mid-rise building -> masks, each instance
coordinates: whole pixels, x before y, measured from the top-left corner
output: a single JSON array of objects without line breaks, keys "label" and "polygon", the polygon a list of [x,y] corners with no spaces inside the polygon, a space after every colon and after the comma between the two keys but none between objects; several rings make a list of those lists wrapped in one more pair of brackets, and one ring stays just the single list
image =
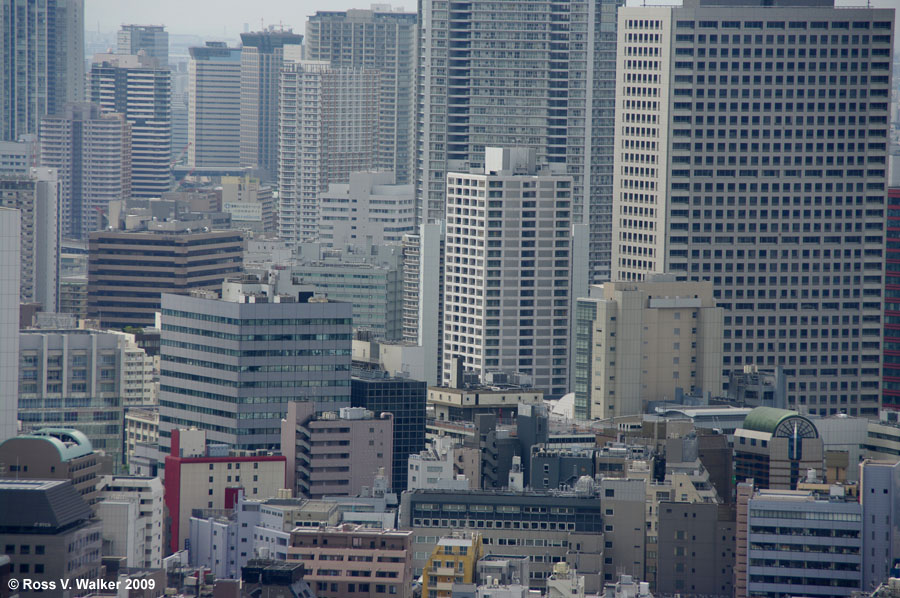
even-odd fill
[{"label": "mid-rise building", "polygon": [[231,215],[231,228],[261,232],[273,233],[277,231],[277,208],[272,187],[262,184],[259,178],[251,177],[246,175],[241,177],[229,176],[221,176],[221,210]]},{"label": "mid-rise building", "polygon": [[37,134],[41,118],[61,111],[66,103],[84,101],[84,29],[84,0],[52,0],[48,2],[22,4],[5,0],[0,6],[0,63],[4,65],[4,75],[0,81],[0,141],[13,141],[26,134]]},{"label": "mid-rise building", "polygon": [[188,165],[194,168],[237,169],[240,165],[241,115],[241,48],[228,48],[225,42],[207,42],[204,47],[190,47],[190,59],[188,67],[188,133],[187,156]]},{"label": "mid-rise building", "polygon": [[346,183],[351,173],[376,168],[379,115],[379,73],[370,69],[332,66],[328,62],[299,60],[299,46],[290,46],[285,55],[280,85],[278,174],[279,192],[279,236],[295,243],[314,240],[318,237],[319,197],[333,183]]},{"label": "mid-rise building", "polygon": [[125,557],[127,567],[152,569],[161,567],[164,540],[163,517],[163,486],[160,479],[134,476],[102,476],[99,485],[99,501],[94,509],[103,523],[104,556]]},{"label": "mid-rise building", "polygon": [[[141,443],[157,445],[159,436],[159,416],[158,409],[144,409],[132,407],[126,410],[125,414],[124,435],[125,466],[130,466],[131,460],[135,453],[137,445]],[[131,466],[128,471],[132,471]]]},{"label": "mid-rise building", "polygon": [[103,113],[98,104],[68,103],[62,111],[46,116],[40,121],[40,166],[52,168],[56,171],[59,184],[60,222],[63,237],[85,240],[90,232],[99,230],[107,225],[108,206],[110,202],[130,198],[132,186],[131,160],[132,128],[122,113]]},{"label": "mid-rise building", "polygon": [[226,282],[226,291],[235,288],[234,300],[164,294],[162,300],[162,322],[160,388],[160,445],[167,451],[170,433],[177,428],[192,426],[206,431],[212,441],[226,444],[236,449],[278,449],[281,439],[281,421],[287,417],[288,404],[297,401],[310,402],[323,411],[350,406],[351,306],[347,304],[294,295],[279,296],[266,284],[268,297],[257,299],[249,290],[242,291],[243,284]]},{"label": "mid-rise building", "polygon": [[[0,502],[4,507],[0,512],[0,545],[5,547],[4,553],[10,560],[17,581],[25,578],[48,589],[41,591],[20,586],[17,595],[23,598],[51,594],[64,595],[62,581],[81,579],[97,579],[101,577],[102,522],[93,515],[92,510],[67,480],[24,480],[0,479]],[[69,587],[74,590],[74,583]]]},{"label": "mid-rise building", "polygon": [[862,568],[862,590],[871,591],[889,580],[900,552],[900,517],[898,517],[897,506],[900,495],[900,460],[864,460],[859,467],[859,497],[862,513],[862,535],[864,546]]},{"label": "mid-rise building", "polygon": [[482,551],[481,535],[476,532],[471,533],[461,532],[439,539],[423,569],[422,598],[450,598],[453,594],[453,584],[473,584],[476,580],[476,564],[481,557]]},{"label": "mid-rise building", "polygon": [[102,456],[99,452],[94,450],[90,441],[85,434],[77,430],[57,428],[44,428],[31,433],[12,437],[0,444],[0,477],[5,478],[40,480],[69,480],[78,495],[89,505],[94,505],[99,499],[98,487]]},{"label": "mid-rise building", "polygon": [[13,437],[17,434],[18,374],[19,351],[18,344],[21,261],[21,211],[0,206],[0,335],[4,340],[0,345],[0,441]]},{"label": "mid-rise building", "polygon": [[320,207],[318,228],[320,241],[330,246],[400,244],[406,234],[412,233],[415,229],[415,195],[413,186],[396,184],[393,172],[355,172],[350,174],[348,183],[329,184],[327,191],[320,194]]},{"label": "mid-rise building", "polygon": [[283,61],[284,45],[300,45],[304,37],[291,31],[277,30],[271,27],[264,31],[241,34],[242,45],[240,54],[241,70],[240,95],[240,166],[256,169],[258,175],[263,181],[272,182],[277,171],[279,134],[278,127],[279,88]]},{"label": "mid-rise building", "polygon": [[25,329],[19,333],[19,419],[26,430],[49,426],[74,428],[86,434],[95,448],[114,456],[117,464],[122,462],[124,409],[128,399],[141,400],[153,393],[152,374],[147,376],[148,359],[144,351],[136,346],[132,336],[115,332],[86,329]]},{"label": "mid-rise building", "polygon": [[615,150],[613,280],[645,280],[650,273],[672,273],[682,280],[711,280],[715,304],[725,309],[722,369],[783,366],[788,380],[787,407],[818,415],[844,410],[850,415],[877,416],[880,398],[888,140],[894,15],[890,9],[836,7],[831,0],[754,0],[740,3],[689,0],[679,7],[626,7],[619,11]]},{"label": "mid-rise building", "polygon": [[860,503],[852,501],[820,499],[806,491],[760,490],[744,498],[746,517],[738,517],[738,545],[735,582],[737,598],[783,596],[787,587],[792,594],[818,598],[848,596],[861,588],[864,543]]},{"label": "mid-rise building", "polygon": [[463,388],[448,386],[428,387],[427,405],[433,410],[433,416],[436,420],[454,422],[474,422],[477,415],[487,413],[497,415],[499,419],[508,421],[515,419],[520,404],[534,405],[543,404],[543,392],[514,386],[469,385],[457,384]]},{"label": "mid-rise building", "polygon": [[678,389],[689,395],[708,393],[712,396],[723,396],[722,360],[723,310],[715,306],[712,295],[712,283],[675,282],[673,276],[671,281],[655,279],[641,283],[614,282],[591,287],[590,297],[577,299],[575,309],[574,363],[575,371],[575,415],[578,420],[601,419],[645,413],[648,402],[674,400]]},{"label": "mid-rise building", "polygon": [[121,28],[117,33],[117,46],[116,53],[122,55],[136,55],[143,51],[145,55],[158,61],[159,65],[164,67],[168,65],[169,45],[169,34],[162,25],[149,25],[123,24]]},{"label": "mid-rise building", "polygon": [[220,445],[207,447],[207,434],[202,430],[176,430],[169,433],[170,453],[165,458],[165,474],[164,499],[171,521],[168,552],[174,552],[186,548],[185,540],[190,534],[189,520],[193,509],[229,509],[234,507],[241,492],[249,498],[274,498],[285,486],[286,458],[266,451],[231,451]]},{"label": "mid-rise building", "polygon": [[327,496],[359,496],[364,488],[372,488],[379,473],[384,476],[389,489],[393,460],[393,416],[388,413],[377,414],[360,407],[343,407],[338,412],[328,411],[317,414],[314,403],[291,402],[287,407],[287,416],[281,423],[281,452],[287,459],[286,487],[292,490],[296,495],[315,499]]},{"label": "mid-rise building", "polygon": [[299,528],[292,531],[288,553],[288,560],[301,562],[306,568],[307,573],[304,577],[319,598],[341,598],[348,595],[376,598],[382,596],[396,596],[400,598],[412,598],[411,571],[412,532],[397,530],[379,530],[346,524],[340,527]]},{"label": "mid-rise building", "polygon": [[458,358],[483,379],[491,371],[530,376],[534,387],[555,398],[567,393],[569,382],[569,329],[575,297],[582,296],[588,278],[584,227],[573,226],[573,178],[537,165],[535,149],[487,147],[484,170],[479,173],[450,172],[447,176],[443,328],[443,385],[449,385],[452,358]]},{"label": "mid-rise building", "polygon": [[476,489],[480,478],[480,471],[474,466],[467,468],[466,465],[480,463],[480,457],[473,454],[476,450],[458,444],[451,438],[445,436],[433,439],[427,449],[415,454],[408,455],[407,489],[459,490]]},{"label": "mid-rise building", "polygon": [[59,305],[59,269],[60,225],[58,212],[59,202],[59,187],[55,171],[45,168],[32,168],[26,175],[0,176],[0,207],[20,210],[21,228],[20,238],[21,242],[20,255],[21,268],[20,279],[20,299],[22,303],[39,303],[44,311],[56,312]]},{"label": "mid-rise building", "polygon": [[403,341],[415,343],[422,348],[425,365],[425,381],[430,385],[436,385],[442,382],[443,359],[442,354],[443,344],[444,266],[445,232],[444,222],[420,225],[415,233],[403,236]]},{"label": "mid-rise building", "polygon": [[414,154],[413,130],[415,114],[415,83],[417,14],[385,10],[384,5],[373,5],[370,10],[354,9],[343,11],[318,11],[306,21],[305,59],[330,63],[332,67],[374,69],[379,73],[378,155],[375,167],[382,170],[395,172],[397,183],[406,185],[411,182]]},{"label": "mid-rise building", "polygon": [[795,490],[799,481],[805,479],[809,470],[814,470],[816,479],[823,479],[824,444],[815,425],[807,418],[794,411],[758,406],[747,415],[741,427],[734,432],[735,476],[738,483],[752,480],[757,488]]},{"label": "mid-rise building", "polygon": [[104,112],[122,114],[131,126],[131,197],[158,197],[172,188],[171,159],[171,74],[169,68],[146,54],[134,55],[121,54],[98,54],[94,56],[90,74],[90,101],[100,106]]},{"label": "mid-rise building", "polygon": [[393,491],[399,494],[406,489],[408,460],[409,455],[420,453],[425,447],[426,393],[425,382],[406,378],[392,377],[383,372],[355,370],[351,382],[351,402],[353,407],[362,407],[374,413],[388,413],[392,414],[393,430],[393,459],[390,476]]},{"label": "mid-rise building", "polygon": [[38,150],[36,134],[21,135],[16,141],[0,141],[0,175],[27,175],[31,168],[38,166]]},{"label": "mid-rise building", "polygon": [[[488,0],[449,6],[438,0],[426,0],[419,7],[419,68],[417,74],[416,183],[422,223],[444,218],[448,173],[483,168],[485,147],[534,147],[541,162],[558,164],[570,178],[570,221],[590,225],[591,282],[598,283],[610,279],[610,260],[614,123],[616,16],[619,0],[566,0],[560,3],[517,2],[499,5]],[[533,29],[545,32],[535,37]]]},{"label": "mid-rise building", "polygon": [[126,326],[153,328],[163,293],[187,294],[194,289],[219,290],[225,277],[240,272],[242,262],[243,234],[238,231],[211,232],[183,227],[179,230],[105,231],[93,233],[90,237],[88,277],[88,316],[99,319],[103,327],[122,328]]}]

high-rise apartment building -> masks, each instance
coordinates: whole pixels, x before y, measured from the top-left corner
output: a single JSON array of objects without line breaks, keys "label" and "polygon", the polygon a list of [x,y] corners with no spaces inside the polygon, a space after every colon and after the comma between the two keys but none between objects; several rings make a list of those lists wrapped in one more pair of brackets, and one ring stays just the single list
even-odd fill
[{"label": "high-rise apartment building", "polygon": [[159,65],[163,67],[168,66],[169,44],[169,34],[162,25],[146,25],[124,24],[117,34],[117,45],[116,54],[136,55],[143,51],[146,56],[157,60]]},{"label": "high-rise apartment building", "polygon": [[614,0],[566,0],[549,4],[533,1],[498,3],[482,0],[459,4],[428,0],[419,4],[419,22],[428,24],[420,28],[415,179],[422,222],[444,218],[446,174],[450,171],[465,172],[483,167],[485,146],[534,148],[542,162],[559,164],[572,179],[572,222],[590,224],[591,279],[595,282],[609,280],[612,204],[612,160],[614,135],[616,11],[621,2]]},{"label": "high-rise apartment building", "polygon": [[294,243],[315,240],[318,235],[319,196],[332,183],[347,183],[351,172],[371,170],[376,166],[379,116],[378,71],[334,66],[322,61],[311,62],[297,59],[296,46],[285,52],[285,60],[281,78],[279,159],[278,168],[279,196],[279,236]]},{"label": "high-rise apartment building", "polygon": [[615,282],[591,287],[590,297],[576,298],[573,349],[575,376],[575,415],[578,420],[601,419],[645,413],[648,402],[675,400],[679,388],[685,394],[696,395],[708,392],[715,397],[722,396],[723,380],[721,367],[723,309],[715,307],[712,296],[712,284],[708,282],[677,282],[660,277],[649,282]]},{"label": "high-rise apartment building", "polygon": [[18,344],[21,261],[21,215],[20,210],[0,206],[0,335],[4,340],[0,345],[0,442],[15,436],[17,432],[18,374],[19,349]]},{"label": "high-rise apartment building", "polygon": [[[206,432],[211,441],[227,444],[236,449],[277,449],[281,439],[281,420],[287,417],[288,403],[295,401],[314,402],[317,408],[331,410],[350,405],[351,308],[349,304],[324,301],[302,295],[280,296],[268,288],[265,303],[250,292],[235,291],[233,301],[210,298],[162,295],[162,317],[159,444],[167,450],[172,429],[194,427]],[[226,286],[242,284],[226,282]]]},{"label": "high-rise apartment building", "polygon": [[686,280],[712,280],[716,303],[725,309],[723,369],[781,365],[788,377],[788,405],[813,414],[875,415],[880,405],[882,296],[884,276],[888,130],[894,14],[888,9],[834,7],[832,0],[748,0],[739,7],[728,1],[686,0],[683,7],[632,7],[619,10],[614,213],[613,280],[641,280],[651,273],[668,272]]},{"label": "high-rise apartment building", "polygon": [[414,156],[413,135],[415,100],[416,39],[417,14],[385,10],[377,5],[368,10],[318,11],[306,21],[305,59],[329,62],[333,67],[377,70],[379,74],[378,154],[375,167],[381,170],[393,171],[399,184],[411,183]]},{"label": "high-rise apartment building", "polygon": [[144,55],[96,54],[90,73],[90,100],[104,111],[122,114],[131,125],[132,141],[131,162],[132,184],[132,197],[158,197],[171,189],[172,182],[171,165],[171,74],[168,68],[157,63],[155,59]]},{"label": "high-rise apartment building", "polygon": [[92,234],[90,238],[88,273],[88,316],[99,319],[103,327],[122,328],[126,326],[151,327],[155,326],[155,314],[160,310],[161,293],[187,294],[193,289],[203,288],[219,290],[225,277],[239,272],[242,264],[243,234],[239,231],[207,231],[186,229],[179,231],[103,231]]},{"label": "high-rise apartment building", "polygon": [[422,347],[425,361],[425,380],[430,385],[437,385],[441,382],[443,365],[442,352],[442,319],[444,299],[444,270],[445,231],[444,220],[419,225],[415,234],[408,234],[403,236],[403,293],[402,326],[403,341],[416,344]]},{"label": "high-rise apartment building", "polygon": [[[900,196],[900,186],[892,186],[888,191],[888,216],[886,226],[885,287],[883,332],[884,336],[883,357],[882,407],[900,408],[900,350],[897,344],[900,340],[900,258]],[[900,157],[895,157],[890,168],[897,170],[900,177]]]},{"label": "high-rise apartment building", "polygon": [[23,2],[19,0],[3,0],[0,4],[0,59],[3,75],[0,79],[0,140],[13,141],[26,134],[37,134],[41,118],[61,112],[67,102],[80,102],[84,100],[84,0],[47,0],[39,2]]},{"label": "high-rise apartment building", "polygon": [[300,45],[303,37],[289,30],[283,31],[272,28],[265,31],[241,34],[240,133],[240,166],[255,168],[259,177],[266,182],[272,182],[277,171],[278,153],[279,86],[283,61],[283,49],[285,45]]},{"label": "high-rise apartment building", "polygon": [[241,114],[241,48],[228,48],[225,42],[207,42],[205,46],[190,48],[190,60],[188,66],[188,143],[187,147],[188,165],[195,168],[216,168],[235,169],[240,166]]},{"label": "high-rise apartment building", "polygon": [[0,207],[19,209],[21,217],[21,254],[20,299],[23,303],[40,303],[44,312],[56,312],[58,308],[59,290],[59,258],[60,230],[58,214],[59,188],[55,171],[47,168],[33,168],[28,174],[13,176],[0,176]]},{"label": "high-rise apartment building", "polygon": [[583,254],[583,227],[573,226],[573,177],[554,173],[549,167],[537,167],[535,149],[488,147],[482,173],[450,172],[447,176],[446,235],[443,324],[443,386],[450,385],[452,358],[460,358],[467,369],[476,371],[482,378],[490,371],[523,374],[548,395],[561,396],[569,390],[569,326],[575,296],[585,293],[588,274]]},{"label": "high-rise apartment building", "polygon": [[131,126],[122,113],[102,113],[99,105],[85,103],[67,104],[63,113],[45,118],[41,121],[40,136],[41,166],[55,169],[59,183],[60,221],[62,236],[67,238],[86,239],[88,234],[105,226],[110,202],[129,198],[131,194]]}]

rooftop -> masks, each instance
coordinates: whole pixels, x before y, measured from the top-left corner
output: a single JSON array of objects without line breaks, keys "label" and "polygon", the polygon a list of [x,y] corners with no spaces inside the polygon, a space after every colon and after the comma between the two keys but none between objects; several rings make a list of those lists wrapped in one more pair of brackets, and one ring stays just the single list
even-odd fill
[{"label": "rooftop", "polygon": [[32,439],[43,440],[50,443],[56,447],[60,455],[61,461],[68,461],[85,456],[90,455],[93,451],[92,444],[86,435],[78,430],[62,428],[43,428],[30,434],[14,437],[20,439]]}]

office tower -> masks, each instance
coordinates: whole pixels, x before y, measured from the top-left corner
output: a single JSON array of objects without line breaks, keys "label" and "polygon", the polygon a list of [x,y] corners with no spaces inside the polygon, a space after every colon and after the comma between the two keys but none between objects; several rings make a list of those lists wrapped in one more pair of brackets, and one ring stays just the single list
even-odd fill
[{"label": "office tower", "polygon": [[400,244],[404,235],[414,231],[415,213],[415,199],[413,185],[398,185],[393,172],[370,172],[351,172],[348,183],[332,183],[320,196],[320,208],[318,228],[321,241],[332,246]]},{"label": "office tower", "polygon": [[[135,385],[127,379],[133,375],[131,353],[144,351],[134,345],[133,337],[121,333],[86,329],[60,329],[25,329],[20,332],[19,393],[19,417],[25,430],[39,429],[47,426],[73,428],[82,432],[89,438],[93,447],[115,457],[115,463],[122,464],[123,424],[127,390]],[[151,381],[143,379],[143,384],[152,385]]]},{"label": "office tower", "polygon": [[124,24],[118,32],[117,37],[117,47],[116,54],[131,55],[136,55],[142,52],[148,57],[156,59],[161,67],[168,66],[169,44],[169,35],[164,26],[156,25],[144,25]]},{"label": "office tower", "polygon": [[[236,449],[277,449],[280,443],[280,421],[286,417],[288,402],[305,401],[314,403],[318,409],[331,410],[350,405],[351,305],[314,298],[277,295],[270,286],[260,285],[269,296],[256,302],[255,291],[238,290],[233,300],[163,295],[162,322],[160,397],[160,445],[168,449],[170,432],[176,428],[193,426],[206,431],[211,441],[227,444]],[[226,286],[240,287],[241,283],[226,282]]]},{"label": "office tower", "polygon": [[294,243],[315,240],[318,234],[319,195],[332,183],[347,183],[351,172],[372,170],[377,162],[378,120],[379,104],[377,71],[331,66],[327,63],[296,60],[294,50],[286,53],[281,79],[278,176],[279,186],[279,236]]},{"label": "office tower", "polygon": [[425,357],[425,380],[430,385],[439,385],[442,375],[442,325],[444,298],[444,261],[445,227],[442,220],[434,223],[418,225],[417,233],[404,235],[403,242],[404,267],[403,278],[403,341],[417,344],[422,347]]},{"label": "office tower", "polygon": [[170,104],[171,100],[171,75],[169,69],[145,55],[99,54],[94,56],[90,74],[90,100],[101,107],[102,111],[122,114],[131,125],[132,137],[131,169],[132,173],[132,197],[160,197],[162,193],[169,191],[172,185],[171,162],[172,141]]},{"label": "office tower", "polygon": [[608,283],[591,287],[590,296],[576,299],[575,312],[574,364],[575,372],[575,415],[578,420],[600,419],[645,413],[649,402],[675,400],[680,392],[694,396],[709,393],[715,397],[722,396],[723,378],[721,369],[723,309],[715,307],[712,296],[712,284],[708,282],[675,282],[673,277],[660,276],[647,283]]},{"label": "office tower", "polygon": [[227,276],[240,272],[242,261],[243,234],[239,231],[212,232],[200,230],[182,229],[183,230],[104,231],[91,234],[89,245],[88,288],[88,317],[99,319],[103,327],[122,328],[128,326],[139,327],[154,327],[162,293],[188,294],[192,289],[204,288],[218,291]]},{"label": "office tower", "polygon": [[[888,190],[888,220],[886,224],[885,289],[884,316],[883,335],[884,333],[883,356],[882,406],[896,409],[900,408],[900,352],[895,349],[900,339],[900,302],[900,260],[897,259],[900,252],[900,184],[894,184]],[[900,157],[891,157],[891,171],[896,173],[896,178],[900,180]]]},{"label": "office tower", "polygon": [[0,62],[4,74],[0,81],[0,140],[13,141],[26,134],[38,134],[40,120],[46,116],[60,113],[68,102],[84,101],[84,0],[48,0],[40,2],[23,2],[19,0],[3,0],[0,4]]},{"label": "office tower", "polygon": [[354,330],[368,330],[374,337],[391,341],[401,339],[402,293],[402,255],[399,247],[381,246],[370,246],[357,253],[342,253],[335,257],[326,256],[310,259],[301,256],[291,268],[291,275],[295,283],[308,286],[329,299],[349,303],[352,307]]},{"label": "office tower", "polygon": [[715,303],[725,309],[724,371],[749,365],[786,368],[789,407],[817,414],[877,415],[879,401],[886,178],[893,10],[836,7],[828,0],[749,1],[739,8],[728,2],[688,0],[683,7],[640,7],[620,9],[616,124],[614,280],[641,280],[651,273],[668,272],[688,280],[713,280]]},{"label": "office tower", "polygon": [[5,340],[0,344],[0,441],[13,437],[17,431],[18,377],[19,349],[18,345],[21,257],[21,212],[17,209],[0,207],[0,337]]},{"label": "office tower", "polygon": [[824,444],[814,423],[795,411],[765,407],[756,407],[747,415],[744,422],[734,433],[735,477],[738,482],[751,481],[759,488],[784,489],[793,490],[801,480],[805,478],[809,469],[814,471],[816,479],[823,479]]},{"label": "office tower", "polygon": [[188,143],[187,147],[188,165],[195,168],[234,169],[240,167],[241,97],[241,48],[228,48],[224,42],[206,42],[205,47],[190,47],[190,59],[188,69]]},{"label": "office tower", "polygon": [[[316,412],[315,404],[307,402],[288,403],[286,419],[281,420],[281,454],[287,458],[286,487],[297,496],[315,499],[338,496],[360,497],[365,490],[373,488],[379,476],[383,479],[387,488],[391,488],[391,478],[393,458],[393,417],[387,413],[375,413],[362,407],[343,407],[336,411]],[[318,447],[341,446],[340,452]]]},{"label": "office tower", "polygon": [[610,279],[613,127],[615,90],[615,41],[617,0],[565,0],[559,3],[519,2],[499,4],[484,0],[448,6],[440,0],[425,0],[419,6],[420,33],[415,173],[421,223],[444,218],[446,174],[450,171],[466,172],[484,166],[484,147],[534,147],[540,161],[561,165],[572,178],[572,222],[590,224],[591,280],[596,283]]},{"label": "office tower", "polygon": [[[735,598],[776,598],[784,595],[786,587],[791,595],[827,597],[849,596],[861,587],[863,555],[867,540],[862,535],[861,508],[858,502],[838,496],[820,498],[808,491],[778,491],[758,490],[745,500],[747,516],[737,518],[738,549],[735,567]],[[778,559],[771,559],[772,547],[777,551]],[[781,566],[785,562],[792,563],[789,567]]]},{"label": "office tower", "polygon": [[895,459],[887,460],[865,460],[860,464],[859,493],[863,519],[863,536],[866,547],[863,557],[863,577],[862,590],[871,591],[892,577],[891,572],[900,551],[900,518],[897,511],[897,505],[900,498],[900,463]]},{"label": "office tower", "polygon": [[549,167],[537,167],[535,149],[488,147],[482,174],[453,172],[447,174],[446,243],[444,276],[443,345],[443,385],[449,385],[452,359],[459,356],[467,369],[475,371],[483,380],[488,372],[520,373],[530,377],[534,387],[554,397],[566,394],[569,381],[568,339],[574,288],[587,280],[588,274],[578,254],[579,227],[573,227],[573,177],[553,173]]},{"label": "office tower", "polygon": [[106,224],[109,202],[128,198],[131,194],[131,126],[122,114],[102,112],[97,104],[68,104],[62,114],[44,118],[41,122],[40,136],[41,166],[55,169],[60,187],[60,225],[62,237],[86,240],[89,233],[98,230]]},{"label": "office tower", "polygon": [[301,45],[303,37],[290,31],[269,30],[241,34],[242,45],[240,57],[241,67],[240,96],[240,166],[257,169],[257,175],[265,182],[273,182],[277,169],[278,152],[279,86],[285,45]]},{"label": "office tower", "polygon": [[395,172],[397,184],[411,184],[414,155],[413,146],[415,98],[416,42],[416,25],[417,17],[415,13],[391,12],[375,4],[371,10],[319,11],[307,21],[304,50],[306,60],[328,61],[333,67],[377,70],[379,74],[378,154],[375,168]]},{"label": "office tower", "polygon": [[426,382],[406,378],[390,377],[385,372],[354,370],[351,386],[351,402],[354,407],[362,407],[376,413],[389,412],[393,417],[393,462],[391,476],[392,490],[399,494],[407,489],[407,473],[409,456],[420,452],[425,448]]},{"label": "office tower", "polygon": [[21,253],[20,300],[24,303],[39,303],[45,312],[56,312],[58,308],[59,290],[59,257],[60,229],[58,215],[59,188],[56,173],[49,168],[33,168],[28,174],[10,177],[0,176],[0,207],[19,209],[21,218]]}]

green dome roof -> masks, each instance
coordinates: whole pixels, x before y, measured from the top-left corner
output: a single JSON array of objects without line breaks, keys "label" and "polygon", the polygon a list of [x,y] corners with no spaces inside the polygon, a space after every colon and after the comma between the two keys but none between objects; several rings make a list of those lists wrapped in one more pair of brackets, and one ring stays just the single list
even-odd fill
[{"label": "green dome roof", "polygon": [[808,419],[795,411],[768,407],[755,407],[746,417],[742,426],[743,429],[769,433],[775,436],[790,436],[796,423],[799,435],[806,438],[818,438],[818,432],[813,423]]}]

